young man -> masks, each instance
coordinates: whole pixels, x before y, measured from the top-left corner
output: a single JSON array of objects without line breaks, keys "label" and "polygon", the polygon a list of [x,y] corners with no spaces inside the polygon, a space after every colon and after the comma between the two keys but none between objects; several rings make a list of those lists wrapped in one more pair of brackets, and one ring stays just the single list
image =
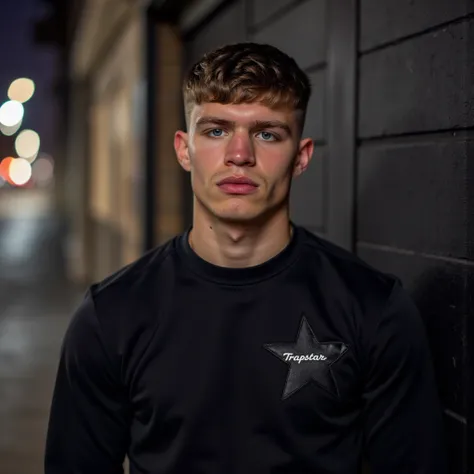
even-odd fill
[{"label": "young man", "polygon": [[193,228],[90,289],[65,335],[52,406],[46,452],[46,474],[120,474],[126,454],[133,474],[358,474],[363,457],[368,460],[373,474],[438,474],[445,473],[440,409],[425,334],[417,310],[397,279],[374,269],[351,254],[291,223],[288,202],[292,179],[306,170],[313,152],[313,140],[301,137],[310,91],[309,80],[292,59],[271,46],[249,43],[230,45],[205,55],[190,71],[183,88],[188,132],[177,131],[174,142],[179,163],[190,173],[194,197]]}]

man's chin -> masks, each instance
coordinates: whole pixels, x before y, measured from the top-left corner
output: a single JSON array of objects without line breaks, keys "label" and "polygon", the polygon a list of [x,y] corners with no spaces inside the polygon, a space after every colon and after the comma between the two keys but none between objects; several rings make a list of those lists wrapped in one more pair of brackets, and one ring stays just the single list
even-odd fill
[{"label": "man's chin", "polygon": [[213,218],[226,223],[233,224],[258,224],[264,222],[272,214],[276,211],[276,207],[269,208],[262,203],[250,202],[240,199],[232,199],[225,202],[213,203],[213,205],[206,205],[207,203],[200,201],[198,206],[206,213],[209,213]]},{"label": "man's chin", "polygon": [[213,213],[215,217],[223,222],[238,224],[257,222],[261,219],[264,214],[263,209],[258,209],[247,207],[241,207],[239,208],[222,208],[214,209]]},{"label": "man's chin", "polygon": [[229,212],[227,213],[215,213],[215,217],[219,220],[231,224],[248,224],[254,222],[258,222],[262,216],[260,214],[248,213],[233,213]]}]

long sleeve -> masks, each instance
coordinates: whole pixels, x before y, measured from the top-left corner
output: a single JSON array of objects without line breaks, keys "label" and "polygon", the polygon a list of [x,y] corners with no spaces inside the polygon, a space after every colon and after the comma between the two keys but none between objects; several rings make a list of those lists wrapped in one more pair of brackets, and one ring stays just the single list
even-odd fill
[{"label": "long sleeve", "polygon": [[64,337],[51,407],[45,454],[45,474],[118,474],[123,472],[123,463],[129,442],[130,420],[126,394],[119,380],[119,373],[105,347],[91,294],[89,293],[75,313]]},{"label": "long sleeve", "polygon": [[401,286],[397,282],[385,312],[381,317],[372,335],[368,370],[364,396],[366,404],[365,419],[365,432],[366,450],[372,474],[447,474],[443,436],[442,417],[425,330],[416,306]]}]

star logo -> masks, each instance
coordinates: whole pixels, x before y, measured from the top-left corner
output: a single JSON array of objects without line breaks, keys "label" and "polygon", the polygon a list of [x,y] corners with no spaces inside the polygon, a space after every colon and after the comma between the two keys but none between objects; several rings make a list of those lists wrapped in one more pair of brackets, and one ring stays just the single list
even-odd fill
[{"label": "star logo", "polygon": [[332,365],[347,351],[348,347],[343,342],[338,342],[320,343],[315,336],[305,316],[303,315],[295,344],[287,343],[281,343],[265,344],[263,347],[289,365],[289,369],[287,378],[282,397],[283,400],[287,398],[310,382],[313,381],[333,395],[339,397],[339,392],[331,368]]}]

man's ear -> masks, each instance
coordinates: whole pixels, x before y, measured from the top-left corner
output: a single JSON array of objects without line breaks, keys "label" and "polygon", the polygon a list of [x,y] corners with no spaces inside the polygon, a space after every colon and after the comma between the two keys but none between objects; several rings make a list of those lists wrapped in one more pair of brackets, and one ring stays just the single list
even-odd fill
[{"label": "man's ear", "polygon": [[175,132],[174,142],[174,146],[178,162],[184,170],[189,172],[191,169],[191,165],[189,155],[189,146],[188,142],[189,138],[189,134],[183,131],[179,130]]},{"label": "man's ear", "polygon": [[300,140],[297,154],[294,166],[293,172],[293,176],[298,176],[304,172],[307,168],[310,162],[313,155],[314,147],[314,143],[311,138],[308,138]]}]

